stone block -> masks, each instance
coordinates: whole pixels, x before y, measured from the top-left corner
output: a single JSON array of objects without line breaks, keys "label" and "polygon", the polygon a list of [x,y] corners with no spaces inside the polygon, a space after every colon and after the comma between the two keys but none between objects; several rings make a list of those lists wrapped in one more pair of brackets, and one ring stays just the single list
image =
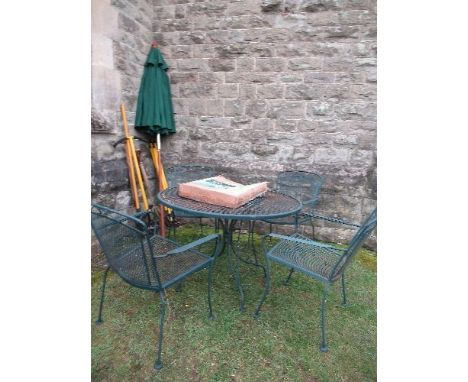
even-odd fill
[{"label": "stone block", "polygon": [[221,98],[237,98],[239,94],[239,89],[238,91],[239,85],[237,84],[219,84],[218,87],[218,96]]},{"label": "stone block", "polygon": [[255,144],[251,146],[251,151],[258,156],[262,157],[269,156],[270,156],[277,153],[279,149],[278,146],[274,145]]},{"label": "stone block", "polygon": [[265,131],[270,131],[274,129],[274,120],[267,118],[257,118],[253,120],[252,124],[252,128],[256,130]]},{"label": "stone block", "polygon": [[324,72],[311,72],[308,71],[304,72],[304,83],[323,84],[327,84],[334,83],[335,81],[335,73],[331,72],[328,73]]},{"label": "stone block", "polygon": [[338,0],[304,0],[300,1],[292,0],[285,0],[285,5],[290,11],[311,12],[322,12],[327,11],[334,10],[338,9]]},{"label": "stone block", "polygon": [[329,102],[321,101],[313,101],[315,102],[310,102],[307,104],[306,115],[312,118],[315,116],[325,116],[332,115],[333,113],[333,103]]},{"label": "stone block", "polygon": [[216,98],[216,88],[213,84],[207,83],[187,83],[185,84],[179,84],[179,93],[180,97],[185,98]]},{"label": "stone block", "polygon": [[118,20],[119,28],[132,34],[135,34],[138,30],[139,32],[139,27],[137,23],[135,20],[129,17],[124,13],[120,12],[119,15]]},{"label": "stone block", "polygon": [[160,20],[158,23],[158,27],[159,27],[158,31],[163,33],[168,32],[185,32],[190,30],[191,26],[187,22],[185,19],[170,19],[168,20]]},{"label": "stone block", "polygon": [[337,26],[324,26],[317,28],[318,36],[325,39],[355,39],[360,37],[360,27],[353,25],[339,25]]},{"label": "stone block", "polygon": [[294,119],[288,119],[280,117],[281,118],[276,119],[275,122],[275,130],[280,131],[295,131],[297,128],[298,122],[300,122],[300,119],[299,121]]},{"label": "stone block", "polygon": [[120,96],[121,93],[120,80],[121,75],[118,71],[101,66],[96,66],[92,65],[92,79],[91,83],[92,95],[92,105],[98,110],[118,110],[121,99]]},{"label": "stone block", "polygon": [[202,72],[198,74],[198,81],[201,83],[211,83],[215,84],[224,83],[224,72],[210,72],[202,73]]},{"label": "stone block", "polygon": [[108,111],[100,111],[92,108],[91,115],[91,133],[106,133],[110,134],[114,132],[116,127],[115,115],[116,114]]},{"label": "stone block", "polygon": [[205,72],[210,70],[207,60],[206,60],[199,58],[191,58],[189,59],[178,59],[177,62],[177,67],[178,71],[185,72],[196,72],[205,71]]},{"label": "stone block", "polygon": [[328,57],[323,59],[323,66],[322,70],[326,72],[347,72],[353,69],[354,64],[353,60],[347,57],[334,57],[328,58]]},{"label": "stone block", "polygon": [[284,71],[286,64],[286,60],[283,58],[257,58],[255,62],[255,71],[279,72]]},{"label": "stone block", "polygon": [[302,58],[294,58],[289,60],[288,63],[288,69],[290,70],[297,71],[314,70],[318,70],[322,69],[322,59],[318,58],[304,58],[300,57]]},{"label": "stone block", "polygon": [[253,71],[254,69],[255,62],[253,58],[237,58],[236,61],[236,71],[239,72],[244,72]]},{"label": "stone block", "polygon": [[282,117],[287,118],[305,118],[305,103],[301,101],[292,101],[276,100],[268,101],[268,106],[267,117],[272,118],[278,118]]},{"label": "stone block", "polygon": [[335,106],[335,111],[340,118],[344,120],[361,120],[376,121],[376,104],[369,102],[344,102]]},{"label": "stone block", "polygon": [[178,37],[178,41],[174,40],[168,40],[166,39],[172,35],[165,32],[164,37],[165,41],[170,45],[179,44],[184,45],[201,44],[205,44],[209,40],[206,33],[201,31],[195,31],[191,32],[180,34],[180,39],[178,34],[173,37]]},{"label": "stone block", "polygon": [[250,53],[247,45],[235,44],[225,44],[227,45],[221,44],[223,45],[215,46],[215,55],[220,58],[235,58],[245,56],[249,54],[250,56]]},{"label": "stone block", "polygon": [[257,96],[258,98],[269,99],[279,99],[283,98],[283,92],[284,94],[283,85],[279,84],[267,84],[265,85],[258,85],[257,88]]},{"label": "stone block", "polygon": [[192,48],[192,53],[193,57],[198,58],[210,58],[215,57],[215,50],[213,46],[211,45],[206,45],[202,44],[204,45],[193,45]]},{"label": "stone block", "polygon": [[172,59],[181,58],[191,58],[192,56],[192,47],[188,45],[176,45],[178,46],[174,46],[170,47],[171,57]]},{"label": "stone block", "polygon": [[304,80],[304,74],[302,73],[295,72],[291,73],[281,74],[279,80],[284,83],[302,83]]},{"label": "stone block", "polygon": [[250,129],[252,122],[252,118],[245,116],[239,116],[241,117],[236,117],[232,118],[231,123],[232,127],[236,129],[240,129],[242,131],[250,131]]},{"label": "stone block", "polygon": [[247,1],[234,2],[230,2],[227,6],[226,12],[226,16],[232,16],[249,15],[261,13],[260,12],[258,1],[254,0],[245,0]]},{"label": "stone block", "polygon": [[188,104],[188,113],[190,116],[194,116],[205,115],[206,113],[206,102],[204,99],[196,98],[195,99],[191,99],[189,103]]},{"label": "stone block", "polygon": [[263,100],[252,100],[246,102],[245,110],[245,114],[246,116],[250,116],[256,118],[260,118],[265,116],[266,115],[267,107],[267,103]]},{"label": "stone block", "polygon": [[242,99],[248,99],[253,100],[251,99],[256,99],[256,85],[250,84],[239,84],[239,98]]},{"label": "stone block", "polygon": [[206,101],[206,115],[209,116],[213,116],[222,117],[223,115],[223,101],[219,99],[209,99],[207,100]]},{"label": "stone block", "polygon": [[246,84],[263,83],[271,83],[276,82],[276,75],[272,73],[247,73],[227,72],[226,75],[226,80],[225,78],[226,83],[237,83],[241,84],[248,83]]},{"label": "stone block", "polygon": [[206,127],[213,128],[228,128],[232,125],[230,123],[231,119],[229,118],[219,117],[201,116],[199,119],[199,126],[202,128]]},{"label": "stone block", "polygon": [[226,17],[222,19],[219,25],[219,29],[224,30],[241,29],[264,28],[268,28],[272,27],[269,21],[265,18],[255,15],[246,15],[242,16],[232,16]]},{"label": "stone block", "polygon": [[206,32],[206,38],[205,43],[218,44],[223,45],[227,45],[239,42],[232,38],[232,35],[230,31],[225,31],[217,30],[215,31],[210,31]]},{"label": "stone block", "polygon": [[358,150],[353,150],[350,155],[350,160],[349,162],[351,166],[356,166],[360,168],[366,167],[370,165],[371,164],[373,160],[374,152],[369,150],[364,150],[356,149]]},{"label": "stone block", "polygon": [[175,6],[174,17],[177,19],[181,19],[186,17],[186,6],[184,5],[177,5]]},{"label": "stone block", "polygon": [[333,84],[327,85],[294,84],[287,84],[286,86],[285,99],[312,100],[321,100],[333,98],[340,99],[347,97],[350,88],[345,85],[338,85]]},{"label": "stone block", "polygon": [[350,94],[353,98],[357,98],[361,100],[365,100],[368,99],[372,100],[376,100],[377,96],[377,89],[375,85],[371,84],[352,84],[354,85],[350,85]]},{"label": "stone block", "polygon": [[271,45],[272,44],[253,43],[248,45],[248,53],[249,57],[273,57],[274,55],[274,50]]},{"label": "stone block", "polygon": [[113,43],[111,38],[105,36],[100,34],[92,33],[92,46],[91,44],[92,52],[91,57],[92,59],[91,64],[95,66],[101,66],[113,69],[114,64],[113,47]]},{"label": "stone block", "polygon": [[206,16],[210,17],[217,16],[223,16],[227,8],[227,5],[220,2],[215,2],[211,2],[195,3],[187,4],[186,9],[187,14],[194,16]]},{"label": "stone block", "polygon": [[245,113],[243,113],[244,105],[242,101],[238,99],[230,100],[231,99],[228,99],[224,100],[224,116],[227,117],[241,116]]},{"label": "stone block", "polygon": [[262,2],[260,6],[262,11],[265,12],[277,12],[281,11],[282,7],[281,8],[283,1],[281,0],[262,0]]},{"label": "stone block", "polygon": [[192,82],[196,82],[197,80],[197,74],[194,72],[182,72],[184,73],[178,72],[171,72],[169,77],[170,77],[171,84],[185,83]]},{"label": "stone block", "polygon": [[347,164],[351,154],[351,150],[344,148],[317,148],[315,151],[315,162],[322,164],[341,164],[345,165]]},{"label": "stone block", "polygon": [[208,64],[210,69],[215,72],[227,72],[234,71],[235,69],[235,61],[232,59],[224,59],[214,58],[208,60]]},{"label": "stone block", "polygon": [[317,131],[318,123],[315,121],[311,120],[307,120],[303,119],[305,120],[299,120],[297,123],[297,129],[299,132],[306,133],[312,133]]}]

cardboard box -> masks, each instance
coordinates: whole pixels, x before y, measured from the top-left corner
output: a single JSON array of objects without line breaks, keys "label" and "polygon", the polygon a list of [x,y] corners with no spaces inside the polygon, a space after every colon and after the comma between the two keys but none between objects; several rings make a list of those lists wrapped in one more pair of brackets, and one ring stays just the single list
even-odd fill
[{"label": "cardboard box", "polygon": [[259,196],[263,195],[268,189],[268,183],[264,182],[247,185],[240,184],[222,176],[207,178],[186,183],[178,184],[178,192],[179,196],[206,203],[232,208],[236,208]]}]

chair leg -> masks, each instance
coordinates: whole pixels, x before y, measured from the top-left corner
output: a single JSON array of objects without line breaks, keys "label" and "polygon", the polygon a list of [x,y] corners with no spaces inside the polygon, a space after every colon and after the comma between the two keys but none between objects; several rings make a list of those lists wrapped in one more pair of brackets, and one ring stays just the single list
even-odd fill
[{"label": "chair leg", "polygon": [[263,304],[270,289],[271,285],[271,273],[270,262],[267,258],[266,261],[266,272],[265,287],[261,298],[254,314],[254,318],[258,318],[260,314],[260,310]]},{"label": "chair leg", "polygon": [[322,337],[321,341],[320,350],[322,352],[328,352],[328,346],[326,338],[326,304],[329,291],[329,287],[328,285],[324,287],[324,289],[322,293],[321,308],[321,333]]},{"label": "chair leg", "polygon": [[110,268],[110,266],[108,266],[105,271],[103,278],[103,282],[101,290],[101,298],[100,302],[98,319],[96,320],[96,324],[100,324],[103,322],[102,317],[102,312],[104,296],[106,283],[107,275]]},{"label": "chair leg", "polygon": [[345,281],[344,273],[342,273],[341,282],[342,280],[342,306],[347,306],[346,290]]},{"label": "chair leg", "polygon": [[161,355],[162,349],[163,336],[164,322],[166,307],[167,303],[164,296],[164,294],[161,290],[160,295],[160,319],[158,347],[157,354],[157,359],[154,365],[155,370],[160,370],[162,367]]},{"label": "chair leg", "polygon": [[283,283],[286,287],[287,286],[294,270],[295,269],[291,268],[289,273],[286,279]]},{"label": "chair leg", "polygon": [[213,263],[215,262],[212,262],[208,270],[208,297],[209,315],[209,319],[214,319],[213,313],[212,310],[211,291],[212,287],[212,273]]}]

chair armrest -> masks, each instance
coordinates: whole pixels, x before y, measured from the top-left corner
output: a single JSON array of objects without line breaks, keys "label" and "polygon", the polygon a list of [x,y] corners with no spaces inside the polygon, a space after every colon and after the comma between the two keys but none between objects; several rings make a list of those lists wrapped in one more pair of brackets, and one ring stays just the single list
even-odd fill
[{"label": "chair armrest", "polygon": [[170,255],[184,252],[190,249],[197,247],[202,244],[203,244],[214,239],[218,239],[222,235],[218,234],[212,234],[202,238],[190,243],[174,249],[170,251],[169,251],[164,255]]},{"label": "chair armrest", "polygon": [[280,239],[304,244],[328,249],[335,251],[343,252],[347,249],[343,249],[337,248],[331,245],[321,243],[313,240],[307,239],[308,240],[278,234],[272,233],[271,234],[265,235],[265,237],[269,237],[268,236]]}]

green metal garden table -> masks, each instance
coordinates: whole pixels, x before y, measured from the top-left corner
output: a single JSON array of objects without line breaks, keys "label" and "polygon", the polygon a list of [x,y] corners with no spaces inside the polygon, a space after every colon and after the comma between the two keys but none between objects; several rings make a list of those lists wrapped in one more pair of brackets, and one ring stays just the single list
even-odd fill
[{"label": "green metal garden table", "polygon": [[[220,251],[226,250],[229,270],[233,273],[240,297],[240,310],[244,311],[244,295],[240,279],[240,261],[263,268],[266,273],[264,266],[258,263],[257,258],[253,262],[242,258],[239,252],[234,248],[232,238],[236,223],[239,221],[250,221],[279,218],[297,213],[302,207],[302,203],[298,200],[288,195],[277,192],[268,191],[265,195],[258,197],[238,208],[229,208],[200,202],[179,196],[177,192],[177,187],[172,187],[158,193],[157,197],[161,204],[173,209],[197,215],[215,219],[220,222],[223,230],[223,246]],[[233,260],[235,265],[232,267]]]}]

